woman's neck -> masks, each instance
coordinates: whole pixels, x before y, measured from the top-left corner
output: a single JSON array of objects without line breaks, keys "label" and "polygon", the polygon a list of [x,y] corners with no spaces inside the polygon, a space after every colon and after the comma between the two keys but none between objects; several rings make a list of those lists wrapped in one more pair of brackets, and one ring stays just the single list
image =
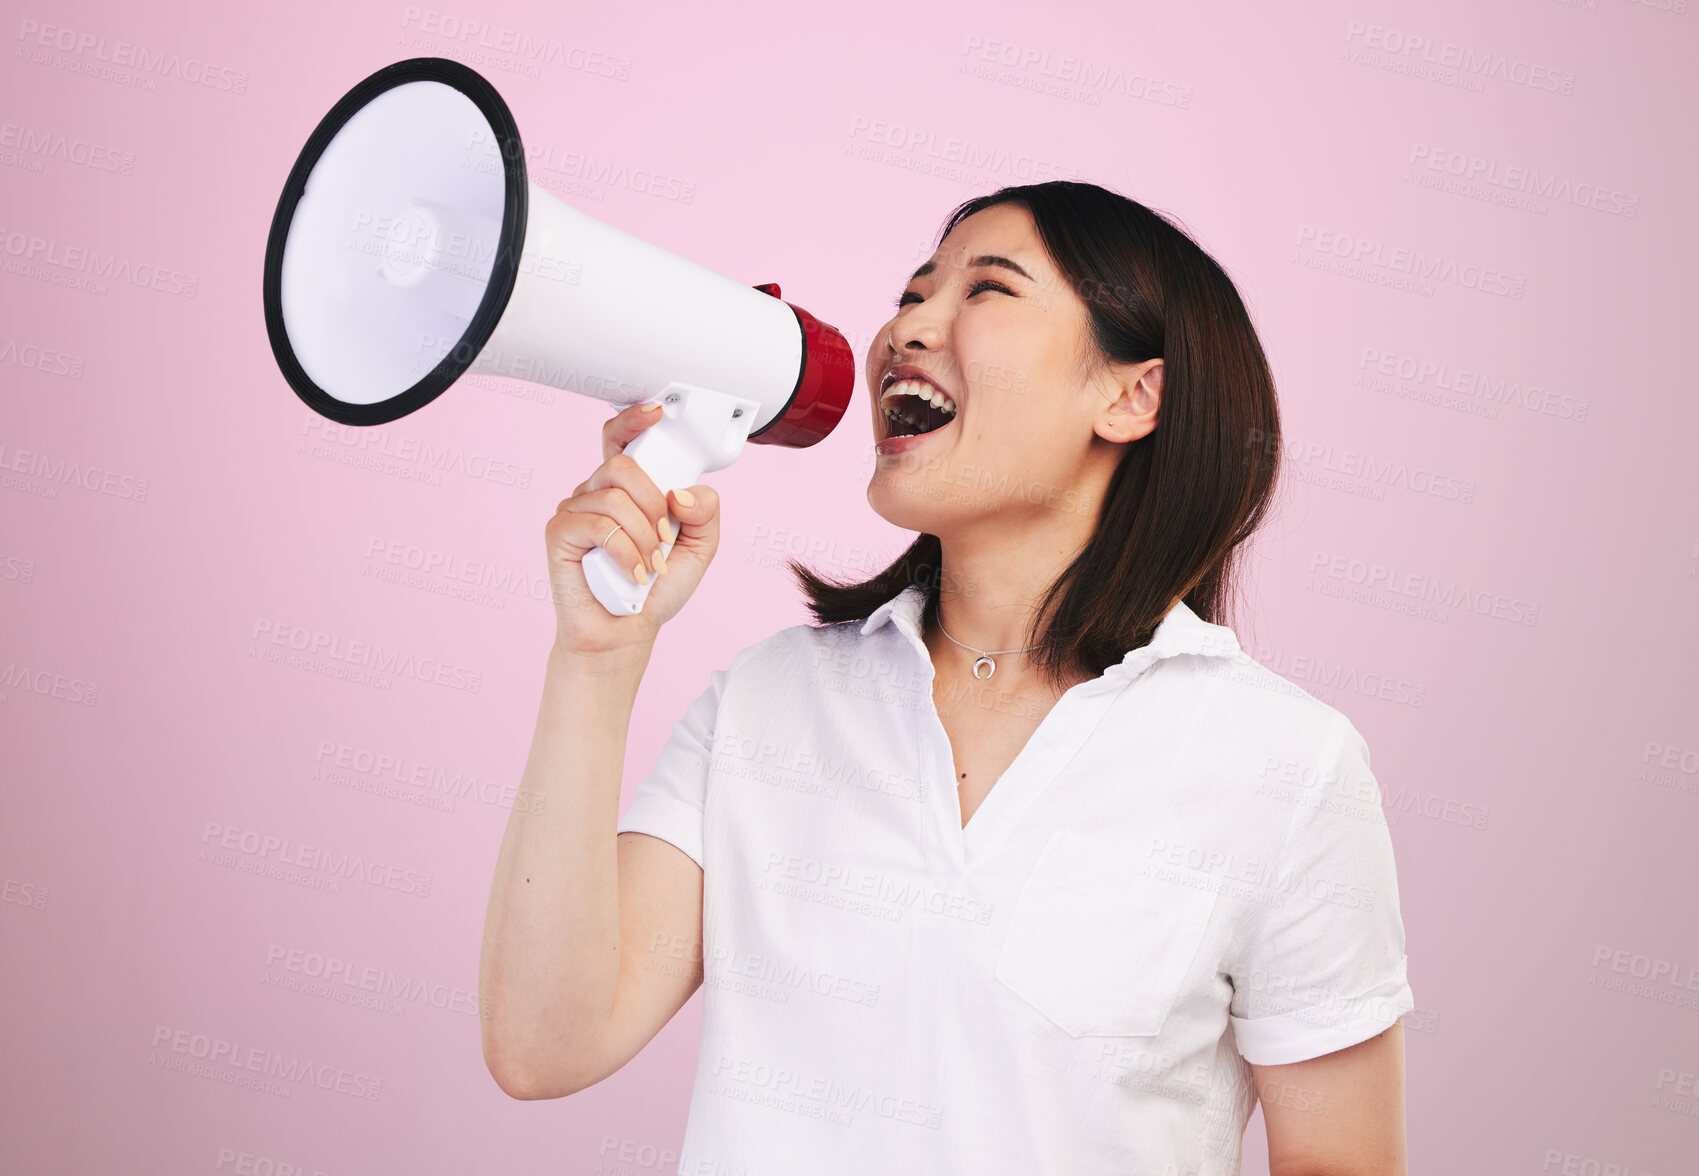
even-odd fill
[{"label": "woman's neck", "polygon": [[[1055,529],[1047,529],[1027,539],[1011,531],[996,532],[983,542],[940,540],[942,557],[938,583],[938,617],[948,637],[939,636],[971,661],[977,656],[949,641],[949,637],[979,651],[1022,650],[1035,643],[1029,634],[1038,604],[1051,585],[1079,553],[1077,544]],[[1011,659],[1027,660],[1024,654],[1004,654]],[[1005,664],[999,659],[999,674]]]}]

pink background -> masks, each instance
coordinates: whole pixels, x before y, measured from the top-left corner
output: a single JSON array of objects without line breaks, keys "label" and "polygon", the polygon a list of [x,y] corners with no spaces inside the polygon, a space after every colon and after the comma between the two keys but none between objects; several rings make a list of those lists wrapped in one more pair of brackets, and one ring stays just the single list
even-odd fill
[{"label": "pink background", "polygon": [[[529,741],[553,621],[543,581],[542,524],[598,462],[602,404],[498,381],[470,381],[388,430],[392,444],[447,446],[527,471],[523,488],[401,459],[382,470],[350,463],[358,432],[320,426],[275,370],[260,311],[262,253],[280,186],[312,126],[357,79],[404,56],[460,56],[497,83],[556,193],[596,216],[748,283],[767,282],[846,333],[859,355],[953,204],[1003,184],[1057,177],[1097,181],[1180,217],[1239,283],[1274,364],[1290,443],[1281,510],[1257,543],[1251,612],[1234,625],[1257,658],[1347,714],[1366,736],[1393,828],[1417,1009],[1406,1018],[1413,1172],[1680,1173],[1699,1155],[1699,959],[1692,849],[1699,826],[1699,723],[1695,720],[1699,553],[1692,345],[1697,14],[1684,0],[1203,7],[1120,2],[1065,16],[1031,5],[742,6],[735,21],[691,5],[105,4],[6,2],[0,88],[0,669],[0,969],[7,1064],[0,1073],[0,1169],[8,1172],[663,1173],[681,1138],[699,1027],[700,995],[621,1073],[565,1102],[510,1101],[483,1068],[474,1002],[480,934],[494,859]],[[781,560],[802,553],[836,575],[880,567],[909,540],[866,506],[871,426],[862,390],[839,429],[805,452],[760,446],[709,479],[723,497],[722,547],[706,582],[661,638],[631,728],[627,798],[687,701],[743,646],[806,618]],[[449,663],[459,687],[404,676],[373,686],[266,660],[265,626],[293,626]],[[338,892],[267,876],[280,851],[242,852],[242,833],[396,866],[389,886],[344,879]],[[228,1064],[193,1071],[200,1038],[320,1066],[331,1088],[254,1089]],[[396,582],[412,553],[486,565],[514,589],[463,600],[442,573]],[[1359,583],[1372,566],[1471,593],[1480,604],[1412,614],[1396,592]],[[335,765],[377,755],[478,784],[461,798]],[[61,264],[70,249],[94,250],[160,282],[92,281]],[[404,991],[362,1008],[359,984],[308,985],[324,958]],[[120,41],[180,59],[174,75],[106,63]],[[1452,262],[1461,276],[1407,283],[1401,249]],[[1057,93],[1062,58],[1083,58],[1107,78]],[[543,64],[503,48],[501,29],[558,53]],[[1245,1172],[1265,1171],[1260,1115],[1247,1132]],[[1480,68],[1435,77],[1447,52]]]}]

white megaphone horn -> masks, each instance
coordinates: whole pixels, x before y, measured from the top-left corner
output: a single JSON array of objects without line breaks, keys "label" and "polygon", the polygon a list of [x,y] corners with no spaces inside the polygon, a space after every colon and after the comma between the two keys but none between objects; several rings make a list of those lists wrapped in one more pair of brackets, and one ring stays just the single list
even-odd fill
[{"label": "white megaphone horn", "polygon": [[[528,180],[518,127],[498,92],[474,69],[448,59],[418,58],[391,64],[353,87],[318,124],[293,167],[273,218],[265,260],[263,308],[278,367],[301,399],[321,415],[350,426],[380,425],[419,409],[468,372],[529,380],[610,402],[618,411],[640,402],[663,403],[662,417],[625,448],[663,492],[689,486],[738,458],[746,441],[805,448],[826,437],[842,417],[854,386],[854,356],[840,332],[780,298],[778,285],[747,286],[585,215]],[[596,598],[615,616],[640,612],[652,584],[639,585],[600,547],[582,561]]]}]

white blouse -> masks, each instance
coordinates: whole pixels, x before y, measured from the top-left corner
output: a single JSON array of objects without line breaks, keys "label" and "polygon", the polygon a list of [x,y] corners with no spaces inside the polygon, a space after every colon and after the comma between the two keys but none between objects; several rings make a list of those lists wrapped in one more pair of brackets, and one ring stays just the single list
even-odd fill
[{"label": "white blouse", "polygon": [[1363,738],[1343,715],[1247,657],[1229,627],[1207,623],[1181,602],[1162,619],[1150,643],[1062,696],[963,828],[950,743],[933,704],[933,666],[919,629],[923,592],[908,587],[860,623],[790,627],[740,651],[679,720],[617,827],[668,840],[703,867],[704,1031],[678,1171],[689,1176],[832,1174],[1238,1173],[1242,1133],[1256,1101],[1247,1066],[1311,1059],[1372,1037],[1412,1008],[1392,847]]}]

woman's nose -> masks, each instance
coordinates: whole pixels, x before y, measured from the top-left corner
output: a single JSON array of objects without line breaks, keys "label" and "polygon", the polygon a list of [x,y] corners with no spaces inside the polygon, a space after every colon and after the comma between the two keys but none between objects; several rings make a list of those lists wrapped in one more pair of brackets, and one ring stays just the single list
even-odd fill
[{"label": "woman's nose", "polygon": [[916,306],[897,318],[890,329],[888,339],[890,344],[894,344],[898,354],[917,349],[937,350],[941,347],[945,332],[944,326],[939,322],[937,312],[931,311],[922,306]]}]

